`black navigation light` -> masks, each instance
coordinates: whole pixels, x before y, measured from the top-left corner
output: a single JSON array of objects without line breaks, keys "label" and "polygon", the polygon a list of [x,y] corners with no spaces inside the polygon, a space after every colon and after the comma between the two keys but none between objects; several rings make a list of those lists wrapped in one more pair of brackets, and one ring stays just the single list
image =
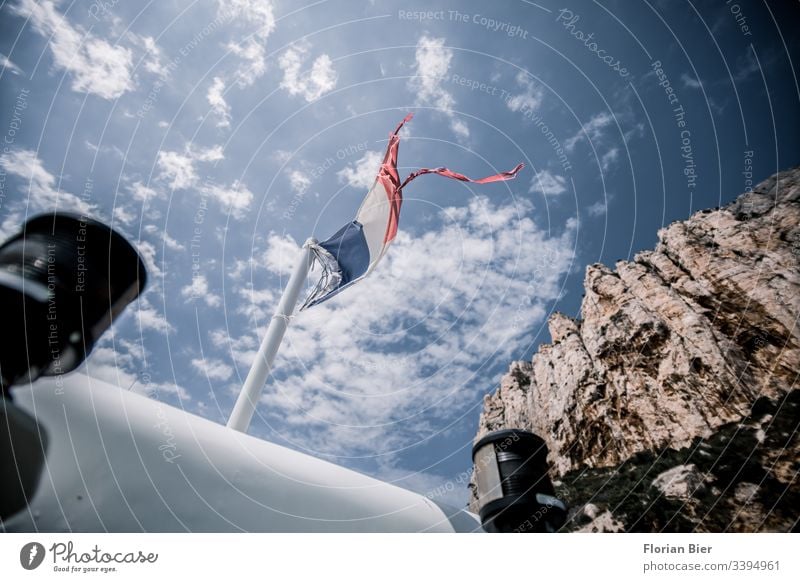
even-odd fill
[{"label": "black navigation light", "polygon": [[34,379],[41,375],[56,375],[73,370],[87,357],[96,341],[123,309],[140,294],[146,282],[145,266],[133,246],[121,235],[103,223],[75,214],[58,212],[34,217],[25,224],[22,231],[0,246],[0,302],[3,312],[4,329],[0,341],[0,378],[3,392],[13,383]]},{"label": "black navigation light", "polygon": [[556,498],[553,486],[548,476],[547,449],[545,442],[535,434],[518,429],[506,429],[489,433],[475,443],[472,450],[477,488],[479,515],[484,528],[487,532],[555,532],[565,523],[567,509],[563,502]]}]

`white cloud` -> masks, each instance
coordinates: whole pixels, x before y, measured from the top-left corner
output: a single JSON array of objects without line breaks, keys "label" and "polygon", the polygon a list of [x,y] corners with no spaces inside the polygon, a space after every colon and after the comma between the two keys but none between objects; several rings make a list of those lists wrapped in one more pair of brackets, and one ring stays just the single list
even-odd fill
[{"label": "white cloud", "polygon": [[168,180],[171,188],[180,190],[188,188],[194,185],[197,180],[197,175],[194,168],[192,156],[173,151],[159,151],[157,162],[161,172],[158,178]]},{"label": "white cloud", "polygon": [[618,160],[619,154],[619,148],[613,147],[606,152],[601,158],[601,166],[604,171],[609,170],[612,165]]},{"label": "white cloud", "polygon": [[240,23],[249,33],[242,34],[243,40],[229,42],[226,48],[243,62],[235,70],[234,79],[240,87],[246,87],[251,85],[266,72],[266,56],[265,41],[275,28],[275,19],[271,2],[267,0],[218,0],[218,18],[228,22]]},{"label": "white cloud", "polygon": [[567,191],[567,180],[562,176],[557,174],[553,174],[547,170],[542,170],[537,172],[535,177],[532,179],[529,192],[538,192],[546,196],[550,196],[559,195]]},{"label": "white cloud", "polygon": [[207,278],[201,274],[193,274],[191,284],[184,286],[181,290],[181,295],[188,301],[195,301],[199,299],[203,300],[209,307],[217,307],[221,305],[222,301],[221,297],[209,290]]},{"label": "white cloud", "polygon": [[311,185],[311,181],[306,173],[299,170],[291,170],[288,175],[290,187],[294,193],[303,196]]},{"label": "white cloud", "polygon": [[230,212],[233,218],[237,220],[242,220],[246,218],[249,209],[254,197],[253,193],[241,182],[236,180],[229,186],[212,185],[205,188],[204,191],[214,198],[225,210]]},{"label": "white cloud", "polygon": [[221,145],[216,145],[210,148],[196,148],[188,147],[187,150],[194,159],[205,162],[212,162],[224,159],[223,149]]},{"label": "white cloud", "polygon": [[205,376],[210,380],[226,381],[232,377],[234,373],[234,369],[229,365],[220,360],[211,358],[197,358],[191,360],[192,366],[201,374]]},{"label": "white cloud", "polygon": [[600,201],[591,205],[586,209],[589,216],[593,217],[604,216],[607,212],[607,206],[604,201]]},{"label": "white cloud", "polygon": [[452,118],[450,124],[450,128],[457,136],[463,140],[469,137],[470,134],[468,125],[463,120]]},{"label": "white cloud", "polygon": [[0,156],[0,165],[6,173],[20,177],[27,182],[27,198],[26,203],[28,211],[55,210],[70,210],[81,213],[89,213],[94,206],[80,197],[65,191],[56,188],[56,178],[45,169],[42,162],[34,151],[22,149],[9,152]]},{"label": "white cloud", "polygon": [[[273,290],[267,289],[261,289],[255,290],[249,285],[241,287],[238,291],[239,295],[242,299],[236,311],[240,314],[246,316],[249,322],[253,323],[260,322],[263,324],[265,317],[271,315],[270,311],[274,310],[277,299],[277,295]],[[253,360],[246,360],[248,364]]]},{"label": "white cloud", "polygon": [[734,80],[738,82],[742,82],[747,80],[756,73],[761,72],[761,66],[755,57],[752,49],[745,52],[743,56],[737,58],[736,67],[734,73]]},{"label": "white cloud", "polygon": [[142,361],[149,357],[151,353],[149,349],[148,351],[141,340],[138,342],[119,337],[114,337],[115,343],[123,348],[128,355],[135,361]]},{"label": "white cloud", "polygon": [[418,98],[423,101],[434,103],[444,110],[450,110],[454,102],[453,96],[442,88],[442,81],[446,78],[453,55],[452,50],[444,47],[445,38],[432,38],[424,35],[418,39],[415,54],[416,75],[411,81],[418,92]]},{"label": "white cloud", "polygon": [[5,55],[0,52],[0,67],[9,71],[16,75],[22,74],[22,70]]},{"label": "white cloud", "polygon": [[543,92],[539,87],[535,86],[532,80],[526,72],[520,70],[516,77],[517,84],[524,89],[523,93],[510,96],[506,103],[508,108],[512,111],[517,112],[521,111],[525,112],[538,110],[543,100]]},{"label": "white cloud", "polygon": [[137,249],[146,267],[149,277],[157,280],[163,277],[163,272],[156,259],[157,253],[155,245],[151,242],[147,240],[138,240],[133,242]]},{"label": "white cloud", "polygon": [[221,350],[221,352],[232,355],[236,360],[237,363],[245,367],[249,367],[249,364],[253,362],[257,354],[258,343],[255,337],[251,336],[236,334],[235,336],[231,335],[222,329],[217,329],[209,332],[209,337],[213,345]]},{"label": "white cloud", "polygon": [[[146,297],[141,297],[138,302],[136,312],[137,321],[143,331],[153,331],[166,334],[174,332],[174,328],[167,320],[164,314],[160,313],[149,301]],[[149,273],[151,277],[153,273]]]},{"label": "white cloud", "polygon": [[279,66],[283,72],[283,78],[279,87],[287,90],[291,96],[302,95],[305,100],[309,102],[314,101],[326,93],[334,89],[337,82],[337,76],[329,56],[323,53],[315,59],[310,69],[303,71],[311,46],[309,43],[305,41],[296,44],[283,53],[279,59]]},{"label": "white cloud", "polygon": [[252,266],[253,258],[246,259],[235,259],[231,267],[228,272],[228,276],[235,282],[240,282],[247,271]]},{"label": "white cloud", "polygon": [[565,141],[565,148],[569,151],[573,151],[575,147],[578,143],[587,139],[591,141],[600,140],[603,136],[603,130],[612,123],[614,119],[612,115],[606,112],[601,112],[593,116],[589,121],[582,125],[582,127],[576,134]]},{"label": "white cloud", "polygon": [[165,231],[162,232],[158,226],[154,224],[148,224],[144,226],[144,231],[149,234],[155,234],[160,238],[166,247],[172,250],[179,251],[185,250],[185,246],[172,237]]},{"label": "white cloud", "polygon": [[218,0],[218,14],[220,18],[226,21],[232,21],[237,20],[255,27],[254,36],[265,40],[275,28],[275,21],[272,4],[269,0]]},{"label": "white cloud", "polygon": [[211,107],[212,111],[218,118],[216,125],[222,128],[229,127],[231,118],[229,105],[226,101],[224,96],[225,84],[221,77],[215,77],[207,93],[207,99]]},{"label": "white cloud", "polygon": [[682,73],[681,77],[684,87],[694,89],[701,89],[702,85],[699,80],[693,77],[686,73]]},{"label": "white cloud", "polygon": [[416,104],[421,105],[430,105],[435,107],[445,114],[450,120],[451,130],[461,139],[469,138],[469,128],[464,121],[455,117],[454,108],[456,102],[452,94],[443,87],[443,81],[446,79],[453,56],[453,51],[445,46],[445,39],[431,37],[424,35],[418,39],[415,54],[415,75],[409,81],[409,88],[416,96]]},{"label": "white cloud", "polygon": [[383,160],[383,154],[376,151],[366,151],[364,155],[352,165],[349,165],[336,173],[337,177],[341,183],[344,183],[356,188],[365,189],[371,188],[376,178],[378,171]]},{"label": "white cloud", "polygon": [[[578,143],[588,140],[596,151],[600,145],[605,145],[609,141],[606,134],[606,128],[610,126],[615,120],[615,115],[607,112],[600,112],[591,117],[589,121],[583,124],[581,129],[573,136],[564,141],[564,146],[567,151],[573,151]],[[603,171],[609,170],[619,157],[619,147],[611,147],[600,157],[600,165]],[[643,130],[643,126],[637,124],[632,130],[625,134],[624,138],[626,142],[635,135],[640,135]]]},{"label": "white cloud", "polygon": [[[281,380],[271,385],[262,398],[264,414],[279,417],[287,423],[288,438],[302,438],[312,448],[323,453],[376,454],[413,443],[432,434],[444,419],[464,411],[497,380],[480,367],[496,367],[499,374],[513,350],[517,350],[546,316],[546,305],[561,294],[561,279],[571,263],[574,232],[571,226],[558,238],[548,238],[526,214],[531,208],[521,204],[495,204],[479,196],[466,207],[443,209],[439,226],[415,238],[402,231],[374,275],[338,296],[294,317],[275,368]],[[267,242],[267,269],[285,275],[294,263],[299,249],[291,239],[272,235]],[[274,307],[279,289],[277,283],[258,307],[262,323]],[[247,366],[252,360],[252,347],[233,357]]]},{"label": "white cloud", "polygon": [[[210,148],[199,148],[188,145],[183,152],[171,151],[160,151],[157,162],[160,169],[158,179],[166,181],[172,189],[181,190],[193,188],[200,188],[202,192],[216,201],[237,220],[241,220],[245,218],[254,198],[253,194],[243,182],[236,180],[228,186],[213,183],[199,184],[199,179],[195,166],[195,162],[215,162],[224,158],[222,147],[218,145]],[[142,196],[147,192],[139,185]]]},{"label": "white cloud", "polygon": [[142,67],[146,71],[166,80],[169,75],[169,71],[167,66],[163,64],[162,60],[163,54],[153,38],[149,36],[142,36],[129,32],[128,37],[134,44],[142,49],[144,53],[141,58],[141,64],[137,65]]},{"label": "white cloud", "polygon": [[[159,297],[163,301],[167,300],[161,285],[165,275],[162,268],[163,262],[158,260],[158,253],[156,245],[148,239],[130,240],[136,248],[145,265],[148,277],[148,284],[144,294],[140,296],[135,306],[132,310],[137,326],[142,332],[151,331],[163,334],[169,334],[174,333],[175,329],[167,320],[165,315],[151,303],[150,297]],[[143,230],[148,234],[153,234],[157,231],[150,224]]]},{"label": "white cloud", "polygon": [[284,275],[290,275],[293,269],[299,253],[297,246],[292,238],[288,236],[279,236],[273,233],[269,235],[267,242],[267,249],[264,255],[264,268],[274,273]]},{"label": "white cloud", "polygon": [[289,161],[293,157],[294,153],[288,150],[277,149],[272,152],[271,157],[280,164],[282,165]]},{"label": "white cloud", "polygon": [[96,154],[106,154],[111,155],[120,160],[125,160],[125,153],[120,148],[113,144],[101,146],[93,143],[88,140],[85,140],[85,144],[88,150],[89,150]]},{"label": "white cloud", "polygon": [[120,222],[125,225],[131,225],[138,216],[134,209],[128,206],[124,205],[118,205],[114,208],[113,213],[114,219]]},{"label": "white cloud", "polygon": [[236,83],[242,88],[250,86],[259,78],[263,75],[266,70],[266,51],[263,43],[257,39],[253,38],[249,38],[241,42],[229,42],[226,47],[231,53],[239,57],[244,63],[237,68],[234,76]]},{"label": "white cloud", "polygon": [[72,74],[72,89],[79,92],[89,92],[105,99],[115,99],[135,87],[131,73],[132,65],[132,53],[130,49],[117,45],[113,45],[106,41],[72,26],[66,18],[56,10],[53,2],[48,0],[37,2],[33,0],[22,0],[11,9],[18,14],[29,19],[37,32],[48,39],[55,66]]},{"label": "white cloud", "polygon": [[164,198],[164,194],[144,184],[140,181],[136,181],[128,187],[128,190],[134,199],[140,202],[151,202],[158,198]]},{"label": "white cloud", "polygon": [[218,145],[210,148],[195,148],[188,144],[183,153],[174,151],[159,151],[157,162],[160,169],[159,179],[168,181],[171,188],[178,190],[192,187],[196,185],[198,178],[194,165],[195,161],[209,162],[218,161],[224,158],[222,147]]}]

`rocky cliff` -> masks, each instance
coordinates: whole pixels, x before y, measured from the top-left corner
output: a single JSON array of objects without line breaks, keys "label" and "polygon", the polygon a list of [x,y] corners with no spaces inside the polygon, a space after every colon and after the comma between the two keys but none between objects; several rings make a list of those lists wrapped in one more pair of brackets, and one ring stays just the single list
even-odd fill
[{"label": "rocky cliff", "polygon": [[701,211],[660,231],[656,250],[641,252],[631,261],[619,261],[614,269],[598,264],[587,267],[580,319],[555,314],[548,320],[552,343],[541,346],[530,362],[514,362],[497,391],[485,397],[477,438],[494,429],[516,427],[531,430],[547,440],[557,492],[572,506],[566,530],[611,531],[788,531],[797,527],[800,503],[799,375],[800,355],[800,168],[773,176],[723,209]]}]

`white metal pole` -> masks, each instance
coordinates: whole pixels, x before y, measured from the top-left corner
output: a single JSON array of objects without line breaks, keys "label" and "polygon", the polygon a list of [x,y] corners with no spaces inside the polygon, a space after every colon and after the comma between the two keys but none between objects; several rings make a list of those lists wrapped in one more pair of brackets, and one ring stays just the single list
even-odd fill
[{"label": "white metal pole", "polygon": [[252,365],[227,424],[227,427],[243,432],[247,431],[262,391],[268,377],[297,301],[311,266],[312,258],[311,245],[316,243],[316,239],[308,239],[303,246],[301,255],[289,280],[266,332],[255,360]]}]

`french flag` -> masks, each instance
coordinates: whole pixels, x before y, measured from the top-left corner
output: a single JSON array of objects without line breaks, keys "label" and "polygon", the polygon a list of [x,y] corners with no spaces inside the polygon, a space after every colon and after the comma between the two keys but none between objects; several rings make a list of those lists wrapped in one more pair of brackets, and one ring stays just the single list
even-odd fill
[{"label": "french flag", "polygon": [[423,168],[414,172],[401,182],[397,169],[398,148],[400,139],[398,133],[405,123],[411,120],[414,114],[408,114],[390,135],[387,150],[373,185],[367,194],[354,219],[325,241],[316,243],[311,246],[314,259],[321,267],[322,273],[319,281],[306,300],[301,310],[323,302],[365,277],[375,268],[396,236],[398,230],[403,188],[418,176],[431,173],[462,181],[482,184],[512,179],[525,166],[520,163],[513,170],[477,179],[473,179],[445,168]]}]

